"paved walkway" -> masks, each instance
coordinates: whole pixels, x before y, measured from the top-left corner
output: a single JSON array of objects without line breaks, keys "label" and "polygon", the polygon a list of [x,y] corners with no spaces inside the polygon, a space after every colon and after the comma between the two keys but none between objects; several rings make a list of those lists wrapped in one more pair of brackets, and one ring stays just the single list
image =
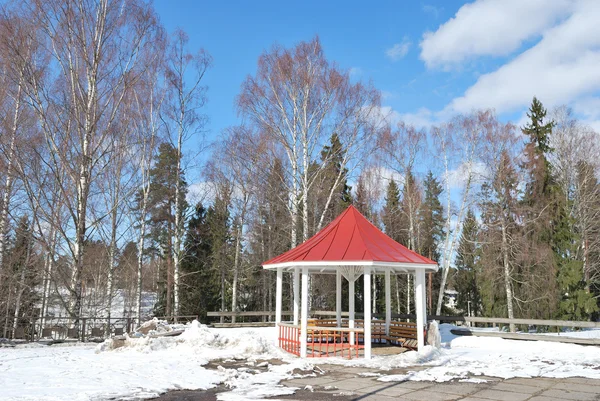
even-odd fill
[{"label": "paved walkway", "polygon": [[[380,382],[374,376],[366,377],[360,375],[366,372],[376,375],[377,371],[361,368],[351,368],[333,365],[319,365],[326,373],[317,377],[287,380],[283,384],[304,389],[291,396],[275,398],[291,400],[333,400],[337,401],[354,400],[390,400],[439,401],[453,400],[476,401],[516,401],[529,400],[533,401],[582,400],[588,401],[600,400],[600,380],[580,378],[552,379],[546,378],[517,378],[505,380],[489,377],[474,376],[474,378],[487,380],[485,383],[453,382],[442,383],[409,381],[403,382]],[[384,374],[405,374],[406,370],[380,372]]]}]

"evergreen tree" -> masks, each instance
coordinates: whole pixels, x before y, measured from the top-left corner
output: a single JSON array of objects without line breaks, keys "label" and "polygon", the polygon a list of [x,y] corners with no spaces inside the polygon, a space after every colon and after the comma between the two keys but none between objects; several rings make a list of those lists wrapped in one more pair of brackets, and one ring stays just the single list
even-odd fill
[{"label": "evergreen tree", "polygon": [[[31,229],[31,225],[28,216],[22,216],[19,220],[15,229],[14,245],[9,251],[12,277],[14,296],[13,300],[14,304],[11,307],[10,314],[16,319],[14,327],[28,327],[29,320],[27,319],[33,314],[33,310],[39,298],[38,292],[34,289],[40,284],[39,268],[36,264],[36,259],[33,253],[33,235]],[[11,326],[4,329],[12,330]]]},{"label": "evergreen tree", "polygon": [[333,133],[330,139],[330,143],[324,147],[321,153],[321,162],[323,165],[323,176],[326,178],[323,187],[327,193],[334,185],[336,180],[341,172],[341,179],[337,186],[333,189],[334,195],[331,203],[328,208],[326,220],[328,223],[336,217],[351,204],[352,200],[351,192],[352,188],[347,181],[348,171],[347,167],[342,169],[343,160],[346,152],[337,134]]},{"label": "evergreen tree", "polygon": [[[596,171],[590,162],[578,162],[577,169],[575,199],[576,232],[580,238],[580,243],[578,253],[580,258],[583,262],[583,278],[585,282],[585,290],[589,292],[598,300],[600,299],[600,287],[598,279],[598,274],[600,271],[600,184],[596,175]],[[592,319],[597,321],[597,313],[595,313]]]},{"label": "evergreen tree", "polygon": [[195,212],[189,220],[185,243],[185,254],[182,265],[182,296],[181,310],[184,315],[198,315],[202,321],[206,321],[206,312],[219,310],[219,288],[219,274],[211,267],[212,237],[207,215],[209,211],[199,202],[195,208]]},{"label": "evergreen tree", "polygon": [[[154,166],[150,171],[150,188],[148,201],[150,216],[148,223],[150,235],[153,245],[149,250],[155,252],[162,260],[159,277],[158,286],[159,295],[157,304],[155,308],[155,315],[170,315],[172,311],[173,269],[173,238],[175,227],[175,201],[178,159],[180,156],[175,148],[170,143],[162,143],[159,147]],[[183,171],[180,171],[179,177],[180,181],[180,204],[185,212],[188,206],[186,201],[187,187]]]},{"label": "evergreen tree", "polygon": [[[423,202],[419,211],[420,228],[419,233],[419,253],[439,263],[441,256],[439,250],[439,246],[444,237],[444,224],[443,209],[439,197],[443,191],[442,186],[430,170],[423,181],[424,193],[424,197]],[[430,311],[433,310],[433,294],[439,293],[442,272],[439,270],[435,273],[430,273],[427,275],[428,287],[428,307]]]},{"label": "evergreen tree", "polygon": [[352,203],[360,213],[364,215],[368,219],[372,221],[371,217],[372,213],[371,201],[370,201],[366,183],[365,181],[365,177],[362,173],[358,178],[356,186],[356,190]]},{"label": "evergreen tree", "polygon": [[468,210],[463,226],[457,252],[456,263],[457,270],[454,277],[454,285],[455,289],[458,293],[457,302],[457,308],[464,313],[470,311],[472,316],[478,316],[481,302],[479,291],[478,256],[477,235],[478,237],[478,224],[475,215],[472,210]]},{"label": "evergreen tree", "polygon": [[230,305],[230,289],[227,284],[230,280],[230,267],[233,263],[233,248],[231,230],[230,206],[231,194],[231,189],[221,185],[218,190],[213,204],[208,210],[206,218],[206,223],[208,227],[211,247],[210,252],[210,262],[212,273],[219,277],[219,284],[218,291],[220,302],[220,311],[226,311],[226,305]]},{"label": "evergreen tree", "polygon": [[419,252],[430,259],[440,262],[439,246],[444,236],[444,224],[443,209],[439,197],[443,191],[442,186],[430,170],[423,183],[424,189],[424,198],[423,203],[420,209],[420,223],[421,227],[420,232],[422,237],[420,241],[421,246]]},{"label": "evergreen tree", "polygon": [[417,252],[419,251],[417,234],[419,229],[418,213],[421,206],[422,198],[419,186],[416,179],[410,169],[406,174],[403,187],[401,192],[400,209],[400,214],[401,218],[400,223],[400,233],[398,242],[410,249]]},{"label": "evergreen tree", "polygon": [[523,168],[527,174],[527,178],[522,203],[524,210],[524,230],[526,234],[521,255],[522,262],[520,279],[523,284],[522,292],[526,297],[521,300],[537,299],[537,302],[524,302],[520,304],[524,316],[531,318],[551,318],[556,315],[560,290],[557,285],[558,262],[557,255],[557,250],[553,244],[557,228],[563,224],[559,222],[562,205],[558,204],[561,190],[552,177],[551,166],[546,155],[554,150],[547,143],[555,123],[546,120],[546,111],[540,101],[534,97],[527,116],[531,119],[521,130],[529,139],[525,146]]},{"label": "evergreen tree", "polygon": [[400,206],[400,191],[396,182],[392,179],[389,183],[387,188],[387,192],[385,200],[385,204],[382,211],[382,220],[386,234],[396,241],[400,241],[401,231]]}]

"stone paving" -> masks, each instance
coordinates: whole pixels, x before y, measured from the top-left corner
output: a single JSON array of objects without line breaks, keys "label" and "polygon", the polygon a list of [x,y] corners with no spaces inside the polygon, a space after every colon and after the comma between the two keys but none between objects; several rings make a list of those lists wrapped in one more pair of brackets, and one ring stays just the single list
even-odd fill
[{"label": "stone paving", "polygon": [[406,381],[402,382],[379,382],[375,376],[362,376],[366,374],[405,374],[406,370],[378,372],[372,369],[356,368],[332,365],[319,365],[325,373],[316,377],[308,377],[284,381],[282,384],[302,389],[290,396],[275,398],[289,400],[333,400],[337,401],[354,400],[381,400],[444,401],[448,400],[481,401],[515,401],[528,400],[533,401],[582,400],[586,401],[600,400],[600,380],[581,378],[552,379],[548,378],[515,378],[506,380],[490,377],[475,376],[472,378],[487,380],[483,383],[460,382],[460,381],[443,383]]}]

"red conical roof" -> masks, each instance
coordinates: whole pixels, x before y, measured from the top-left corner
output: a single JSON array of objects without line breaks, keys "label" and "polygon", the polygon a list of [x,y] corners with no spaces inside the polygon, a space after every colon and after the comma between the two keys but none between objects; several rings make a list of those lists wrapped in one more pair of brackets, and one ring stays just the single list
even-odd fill
[{"label": "red conical roof", "polygon": [[352,265],[352,262],[369,262],[386,264],[419,265],[431,265],[432,270],[436,268],[437,263],[410,250],[392,239],[381,231],[370,222],[353,206],[350,206],[333,221],[319,232],[302,244],[264,263],[264,267],[290,266],[294,264],[301,265],[305,262],[312,264],[323,262],[327,264],[345,264]]}]

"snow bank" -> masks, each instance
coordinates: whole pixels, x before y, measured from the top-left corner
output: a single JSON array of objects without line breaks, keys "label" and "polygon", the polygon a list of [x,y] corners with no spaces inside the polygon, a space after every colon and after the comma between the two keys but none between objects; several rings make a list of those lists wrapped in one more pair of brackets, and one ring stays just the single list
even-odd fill
[{"label": "snow bank", "polygon": [[417,371],[410,371],[403,375],[386,375],[379,377],[379,381],[436,381],[440,382],[458,379],[468,380],[472,376],[492,376],[506,379],[516,377],[547,377],[554,378],[575,377],[600,378],[600,347],[539,341],[521,341],[490,337],[458,336],[451,334],[452,325],[440,324],[443,347],[435,353],[427,349],[421,354],[414,352],[415,356],[406,353],[386,361],[380,361],[379,365],[384,368],[406,367],[406,360],[402,358],[420,360],[428,368]]},{"label": "snow bank", "polygon": [[[274,345],[276,332],[273,328],[242,329],[212,329],[195,321],[185,327],[185,331],[178,337],[126,337],[117,347],[118,340],[108,340],[99,345],[82,344],[72,347],[50,346],[10,348],[0,353],[0,384],[2,400],[74,400],[79,401],[117,399],[138,399],[155,397],[166,391],[178,389],[208,389],[224,383],[229,391],[218,394],[221,400],[231,400],[261,398],[271,395],[284,395],[294,391],[278,384],[281,380],[293,377],[296,369],[307,370],[310,375],[312,367],[310,362],[289,356]],[[205,364],[218,359],[228,359],[237,366],[231,368],[205,369]],[[274,359],[284,360],[284,364],[279,365],[263,362]]]},{"label": "snow bank", "polygon": [[[275,328],[230,329],[215,329],[193,322],[185,326],[185,331],[178,337],[127,337],[123,340],[111,340],[98,345],[15,347],[0,350],[0,384],[2,400],[73,400],[77,401],[150,398],[173,389],[207,389],[221,384],[228,390],[217,395],[220,401],[235,401],[290,394],[295,390],[279,385],[280,381],[288,378],[309,375],[316,376],[312,364],[333,363],[381,370],[376,374],[381,381],[427,380],[432,381],[458,380],[476,382],[483,380],[478,376],[515,377],[565,377],[574,376],[600,378],[600,347],[544,342],[528,342],[485,337],[458,337],[451,334],[452,325],[440,325],[442,348],[427,347],[421,352],[412,351],[392,356],[374,356],[372,360],[316,359],[303,359],[294,357],[275,347],[276,333]],[[404,368],[406,373],[399,375],[386,374],[390,369]]]},{"label": "snow bank", "polygon": [[246,329],[241,331],[233,329],[219,330],[210,328],[195,320],[189,324],[185,326],[185,330],[181,335],[172,337],[151,337],[150,335],[142,337],[133,337],[125,336],[125,340],[115,339],[109,339],[98,345],[96,349],[97,353],[112,351],[124,352],[133,350],[138,352],[149,353],[167,350],[202,354],[208,360],[233,357],[245,359],[257,359],[282,358],[289,356],[275,346],[274,338],[270,335],[265,336],[264,330]]}]

